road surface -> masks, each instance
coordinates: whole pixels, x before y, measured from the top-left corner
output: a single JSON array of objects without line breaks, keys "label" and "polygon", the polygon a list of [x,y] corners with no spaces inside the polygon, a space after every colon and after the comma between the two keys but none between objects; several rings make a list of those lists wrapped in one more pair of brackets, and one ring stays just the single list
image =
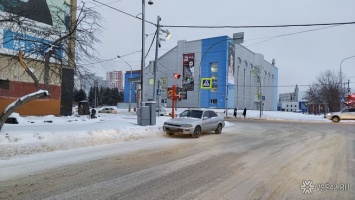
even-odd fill
[{"label": "road surface", "polygon": [[[213,133],[203,134],[200,138],[196,139],[186,136],[166,136],[162,138],[100,148],[94,152],[100,155],[85,161],[78,159],[63,165],[43,171],[35,171],[30,174],[19,174],[15,177],[0,180],[0,199],[137,199],[141,200],[162,199],[166,200],[187,199],[197,199],[210,200],[223,199],[227,200],[244,199],[355,199],[355,147],[354,124],[284,122],[245,120],[232,121],[233,125],[225,128],[220,136]],[[58,161],[44,160],[40,164],[49,166]],[[73,159],[70,154],[60,160]],[[31,162],[24,166],[32,167]],[[7,173],[5,168],[1,173]]]}]

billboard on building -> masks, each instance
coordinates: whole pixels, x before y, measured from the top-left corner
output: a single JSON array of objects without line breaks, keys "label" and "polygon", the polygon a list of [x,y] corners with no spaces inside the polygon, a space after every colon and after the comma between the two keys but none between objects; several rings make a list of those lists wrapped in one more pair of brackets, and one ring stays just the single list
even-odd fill
[{"label": "billboard on building", "polygon": [[[1,23],[0,28],[1,40],[1,44],[0,52],[6,54],[12,55],[17,53],[17,51],[21,50],[25,52],[43,52],[43,48],[48,48],[49,44],[53,43],[58,37],[56,33],[66,31],[69,23],[70,5],[70,0],[0,0],[0,14],[1,18],[6,19],[13,15],[21,17],[21,25],[14,23]],[[61,52],[57,52],[56,55],[61,57]]]},{"label": "billboard on building", "polygon": [[194,71],[195,57],[194,53],[191,53],[187,54],[183,54],[183,74],[182,87],[188,91],[193,91],[194,89]]},{"label": "billboard on building", "polygon": [[235,55],[235,47],[233,43],[229,43],[228,52],[228,83],[230,84],[234,84],[234,80],[235,66],[235,61],[234,63]]}]

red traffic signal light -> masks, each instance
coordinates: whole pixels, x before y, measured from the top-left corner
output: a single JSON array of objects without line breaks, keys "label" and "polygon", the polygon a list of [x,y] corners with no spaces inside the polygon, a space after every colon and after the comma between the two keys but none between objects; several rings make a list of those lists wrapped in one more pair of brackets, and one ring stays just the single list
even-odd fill
[{"label": "red traffic signal light", "polygon": [[174,73],[174,78],[178,79],[182,76],[180,74],[176,73]]},{"label": "red traffic signal light", "polygon": [[173,90],[171,89],[168,90],[168,96],[167,94],[168,98],[168,99],[172,99],[173,97]]}]

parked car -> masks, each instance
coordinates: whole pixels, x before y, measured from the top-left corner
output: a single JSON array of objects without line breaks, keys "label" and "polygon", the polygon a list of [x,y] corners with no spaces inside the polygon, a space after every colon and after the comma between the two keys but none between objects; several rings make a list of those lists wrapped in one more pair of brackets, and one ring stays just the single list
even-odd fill
[{"label": "parked car", "polygon": [[117,114],[117,109],[116,109],[112,107],[105,107],[101,108],[98,112],[99,113],[110,113]]},{"label": "parked car", "polygon": [[342,120],[355,120],[355,108],[346,108],[339,112],[328,113],[326,116],[326,117],[334,122],[338,122]]},{"label": "parked car", "polygon": [[159,116],[157,115],[162,116],[167,116],[172,115],[170,113],[163,108],[162,107],[158,108],[157,106],[156,111],[156,115]]},{"label": "parked car", "polygon": [[202,132],[208,132],[213,131],[217,134],[220,134],[222,131],[222,129],[225,125],[225,121],[224,116],[220,116],[216,114],[213,110],[190,109],[184,111],[177,117],[166,121],[163,126],[163,130],[169,135],[173,135],[176,133],[187,134],[191,134],[191,136],[195,138],[199,138]]}]

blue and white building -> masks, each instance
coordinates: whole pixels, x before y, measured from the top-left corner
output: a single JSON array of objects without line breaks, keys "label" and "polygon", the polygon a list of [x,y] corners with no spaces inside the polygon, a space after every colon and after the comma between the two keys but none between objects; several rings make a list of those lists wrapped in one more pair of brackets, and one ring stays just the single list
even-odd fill
[{"label": "blue and white building", "polygon": [[[277,88],[278,82],[278,68],[272,64],[264,60],[264,56],[258,53],[254,53],[242,45],[233,43],[233,39],[227,36],[223,36],[191,41],[180,40],[177,45],[158,59],[156,76],[159,83],[157,86],[162,91],[161,95],[157,95],[156,101],[171,108],[171,100],[167,98],[167,90],[174,85],[186,89],[186,97],[177,103],[177,107],[200,108],[232,108],[245,109],[243,108],[258,110],[262,99],[263,110],[277,110],[278,94]],[[153,100],[153,91],[154,77],[153,72],[154,62],[152,62],[144,70],[143,80],[144,82],[143,101]],[[181,75],[180,79],[173,78],[176,73]]]}]

